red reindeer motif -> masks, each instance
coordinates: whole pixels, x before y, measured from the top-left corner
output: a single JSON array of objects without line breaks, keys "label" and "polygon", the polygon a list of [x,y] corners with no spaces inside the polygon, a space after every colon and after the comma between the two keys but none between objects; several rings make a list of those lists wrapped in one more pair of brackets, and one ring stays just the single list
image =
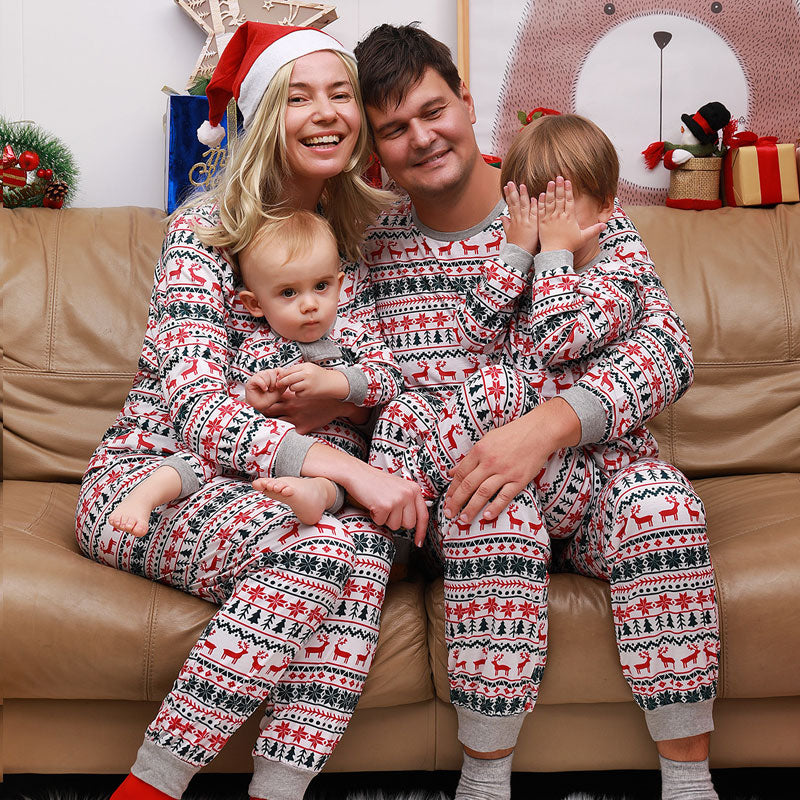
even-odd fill
[{"label": "red reindeer motif", "polygon": [[318,641],[322,643],[314,647],[308,646],[305,647],[305,651],[306,655],[316,655],[321,656],[329,643],[329,637],[327,633],[323,633],[318,636]]},{"label": "red reindeer motif", "polygon": [[147,450],[151,450],[155,448],[155,445],[145,439],[146,434],[142,433],[137,433],[137,446],[141,447]]},{"label": "red reindeer motif", "polygon": [[488,652],[488,648],[484,647],[481,651],[483,655],[483,658],[473,661],[473,669],[477,671],[484,666],[487,660]]},{"label": "red reindeer motif", "polygon": [[458,658],[460,654],[459,648],[454,648],[452,654],[455,661],[453,668],[454,671],[460,668],[466,671],[466,659],[458,661]]},{"label": "red reindeer motif", "polygon": [[334,646],[334,655],[333,660],[337,661],[340,657],[345,663],[349,663],[350,658],[352,657],[352,653],[341,648],[341,645],[347,642],[347,638],[342,636]]},{"label": "red reindeer motif", "polygon": [[400,258],[402,255],[402,251],[394,249],[391,245],[397,243],[390,243],[388,246],[388,253],[396,258]]},{"label": "red reindeer motif", "polygon": [[665,668],[669,666],[674,669],[675,665],[675,662],[673,658],[666,656],[667,649],[666,645],[659,647],[657,655],[659,659],[662,663]]},{"label": "red reindeer motif", "polygon": [[447,440],[448,445],[451,450],[456,450],[457,445],[453,436],[458,435],[465,433],[460,423],[456,423],[444,434],[443,438]]},{"label": "red reindeer motif", "polygon": [[208,282],[201,275],[195,274],[202,268],[197,264],[192,264],[187,270],[190,274],[193,283],[200,285],[204,285]]},{"label": "red reindeer motif", "polygon": [[464,241],[459,241],[460,244],[463,250],[465,257],[468,253],[472,253],[478,256],[480,244],[471,245]]},{"label": "red reindeer motif", "polygon": [[222,658],[229,658],[234,664],[237,663],[240,658],[248,652],[248,648],[245,642],[239,641],[238,645],[242,650],[236,651],[227,648],[223,649]]},{"label": "red reindeer motif", "polygon": [[217,648],[217,646],[209,640],[207,639],[202,641],[202,645],[211,655]]},{"label": "red reindeer motif", "polygon": [[385,248],[385,242],[380,242],[378,246],[373,250],[369,254],[370,260],[375,260],[380,257],[382,253]]},{"label": "red reindeer motif", "polygon": [[421,243],[426,256],[432,256],[433,254],[432,250],[429,247],[424,239],[422,239]]},{"label": "red reindeer motif", "polygon": [[429,363],[425,361],[419,361],[422,368],[419,372],[412,373],[412,378],[418,381],[427,381],[430,367]]},{"label": "red reindeer motif", "polygon": [[168,272],[168,279],[177,279],[180,275],[182,271],[182,264],[175,269]]},{"label": "red reindeer motif", "polygon": [[520,660],[517,666],[517,675],[520,676],[531,659],[531,653],[526,651],[522,655]]},{"label": "red reindeer motif", "polygon": [[497,524],[497,518],[489,519],[481,517],[479,521],[479,527],[482,532],[488,525],[493,529],[495,529]]},{"label": "red reindeer motif", "polygon": [[464,379],[466,380],[468,376],[472,375],[480,369],[480,362],[478,358],[473,355],[469,355],[468,359],[472,366],[468,367],[462,367],[464,375]]},{"label": "red reindeer motif", "polygon": [[291,528],[287,532],[280,536],[278,540],[280,544],[286,544],[290,538],[293,538],[299,536],[299,531],[300,525],[299,521],[294,521]]},{"label": "red reindeer motif", "polygon": [[446,378],[450,378],[455,381],[457,377],[456,371],[450,371],[442,369],[446,366],[446,361],[442,360],[438,360],[435,367],[442,380],[445,380]]},{"label": "red reindeer motif", "polygon": [[503,240],[503,235],[500,231],[496,231],[494,239],[486,243],[485,246],[486,253],[493,249],[499,252],[499,250]]},{"label": "red reindeer motif", "polygon": [[455,241],[452,241],[445,245],[438,248],[438,252],[439,256],[445,255],[450,256]]},{"label": "red reindeer motif", "polygon": [[662,522],[664,522],[668,519],[673,517],[677,523],[678,508],[680,504],[678,499],[673,496],[666,496],[666,501],[673,503],[672,507],[659,511]]},{"label": "red reindeer motif", "polygon": [[718,659],[718,655],[716,649],[713,644],[709,645],[708,641],[704,644],[703,651],[708,662],[715,661]]},{"label": "red reindeer motif", "polygon": [[518,511],[519,507],[517,504],[511,504],[508,506],[507,515],[511,529],[517,527],[521,531],[524,520],[514,516],[513,512]]},{"label": "red reindeer motif", "polygon": [[500,663],[501,656],[498,654],[493,657],[492,662],[491,662],[494,667],[496,677],[502,671],[507,677],[509,674],[510,666]]},{"label": "red reindeer motif", "polygon": [[103,553],[107,555],[111,555],[113,549],[116,543],[114,539],[111,539],[108,543],[107,549],[101,545],[100,549]]},{"label": "red reindeer motif", "polygon": [[601,380],[601,385],[606,387],[612,392],[616,390],[612,381],[611,381],[608,372],[603,372]]},{"label": "red reindeer motif", "polygon": [[268,667],[268,672],[274,675],[277,675],[283,672],[291,661],[291,659],[289,656],[285,656],[281,663]]},{"label": "red reindeer motif", "polygon": [[637,524],[637,530],[641,530],[646,525],[652,525],[653,521],[652,515],[642,516],[641,517],[637,516],[641,509],[641,505],[635,504],[632,509],[630,517]]},{"label": "red reindeer motif", "polygon": [[645,650],[642,655],[643,661],[638,664],[634,665],[638,675],[643,670],[647,670],[649,673],[649,669],[651,661],[651,657],[649,651]]},{"label": "red reindeer motif", "polygon": [[419,245],[415,244],[414,248],[405,248],[404,251],[408,257],[417,256],[419,252]]},{"label": "red reindeer motif", "polygon": [[369,656],[372,651],[372,645],[368,644],[364,653],[356,655],[356,665],[364,667]]},{"label": "red reindeer motif", "polygon": [[555,389],[560,390],[565,390],[571,387],[573,383],[569,382],[562,384],[560,381],[561,378],[566,376],[560,375],[555,377],[553,382]]},{"label": "red reindeer motif", "polygon": [[684,668],[691,664],[696,664],[700,650],[700,647],[696,644],[690,644],[688,649],[692,652],[687,656],[681,659],[682,664]]},{"label": "red reindeer motif", "polygon": [[190,367],[188,367],[183,371],[181,373],[181,377],[184,381],[191,375],[198,374],[198,359],[194,358],[187,359],[192,362]]},{"label": "red reindeer motif", "polygon": [[689,515],[691,521],[695,522],[699,521],[700,514],[699,510],[693,508],[691,502],[688,498],[684,498],[684,505]]},{"label": "red reindeer motif", "polygon": [[251,657],[252,659],[252,672],[259,672],[265,668],[265,664],[259,661],[259,659],[268,656],[268,652],[260,650],[256,655]]}]

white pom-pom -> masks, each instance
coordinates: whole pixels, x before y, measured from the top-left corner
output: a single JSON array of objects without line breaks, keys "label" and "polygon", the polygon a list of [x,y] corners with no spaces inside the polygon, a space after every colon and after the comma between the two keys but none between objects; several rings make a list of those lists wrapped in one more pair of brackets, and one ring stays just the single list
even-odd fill
[{"label": "white pom-pom", "polygon": [[220,125],[212,126],[207,119],[197,130],[197,137],[200,142],[210,147],[218,147],[225,135],[225,129]]}]

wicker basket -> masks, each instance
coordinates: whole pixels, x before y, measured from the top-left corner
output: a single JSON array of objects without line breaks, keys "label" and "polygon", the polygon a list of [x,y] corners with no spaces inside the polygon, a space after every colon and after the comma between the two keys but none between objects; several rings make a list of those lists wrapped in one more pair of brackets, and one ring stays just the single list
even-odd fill
[{"label": "wicker basket", "polygon": [[672,200],[690,200],[715,201],[719,199],[720,177],[722,162],[722,157],[703,157],[701,158],[692,158],[679,167],[670,171],[670,183],[667,197]]}]

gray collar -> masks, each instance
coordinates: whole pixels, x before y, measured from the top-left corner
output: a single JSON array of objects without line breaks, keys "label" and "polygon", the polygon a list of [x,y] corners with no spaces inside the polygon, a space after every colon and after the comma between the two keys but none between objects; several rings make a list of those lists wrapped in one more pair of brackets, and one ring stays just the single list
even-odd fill
[{"label": "gray collar", "polygon": [[452,241],[465,240],[476,234],[486,230],[503,212],[506,206],[506,201],[501,199],[486,218],[470,228],[464,230],[452,232],[444,232],[435,230],[423,224],[417,216],[416,210],[412,205],[412,221],[419,231],[424,235],[435,240],[442,241]]}]

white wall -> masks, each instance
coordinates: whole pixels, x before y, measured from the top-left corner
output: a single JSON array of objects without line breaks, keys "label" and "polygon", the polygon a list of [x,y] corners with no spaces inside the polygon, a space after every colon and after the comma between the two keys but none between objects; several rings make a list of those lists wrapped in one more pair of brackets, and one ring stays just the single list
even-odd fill
[{"label": "white wall", "polygon": [[[199,27],[171,0],[0,0],[0,114],[11,120],[31,120],[64,141],[76,156],[81,175],[75,207],[138,205],[164,208],[164,115],[166,99],[160,88],[165,85],[183,90],[206,38]],[[427,31],[448,45],[456,58],[457,26],[456,0],[332,0],[340,18],[325,29],[350,48],[375,25],[385,22],[400,24],[418,20]]]}]

